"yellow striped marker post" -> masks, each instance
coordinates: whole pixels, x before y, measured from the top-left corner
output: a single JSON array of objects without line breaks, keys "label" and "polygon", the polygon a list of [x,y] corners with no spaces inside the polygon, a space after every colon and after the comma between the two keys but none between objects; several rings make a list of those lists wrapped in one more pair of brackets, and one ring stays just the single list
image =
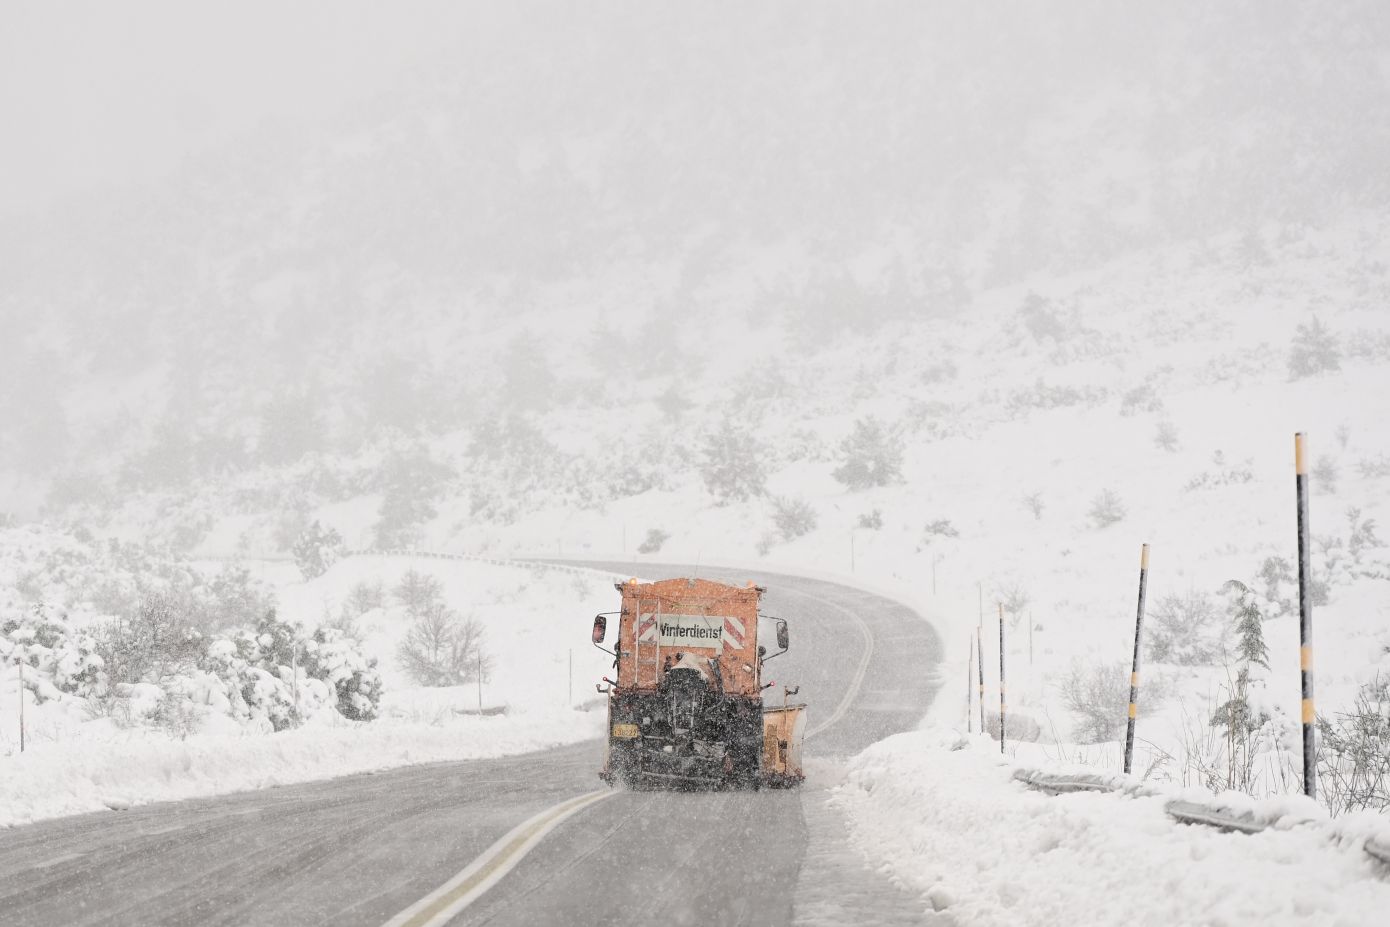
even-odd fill
[{"label": "yellow striped marker post", "polygon": [[1123,763],[1123,772],[1129,774],[1132,769],[1133,749],[1136,725],[1142,629],[1145,607],[1148,568],[1149,564],[1149,544],[1142,544],[1138,597],[1133,650],[1126,738]]},{"label": "yellow striped marker post", "polygon": [[1004,616],[1002,603],[999,603],[999,662],[1000,680],[999,684],[1000,698],[1000,736],[1001,754],[1004,753],[1006,737],[1005,659],[1005,637]]},{"label": "yellow striped marker post", "polygon": [[1307,463],[1304,433],[1300,432],[1295,434],[1295,446],[1300,632],[1300,668],[1302,703],[1301,708],[1304,784],[1304,794],[1316,800],[1316,736],[1312,647],[1312,621],[1311,554]]}]

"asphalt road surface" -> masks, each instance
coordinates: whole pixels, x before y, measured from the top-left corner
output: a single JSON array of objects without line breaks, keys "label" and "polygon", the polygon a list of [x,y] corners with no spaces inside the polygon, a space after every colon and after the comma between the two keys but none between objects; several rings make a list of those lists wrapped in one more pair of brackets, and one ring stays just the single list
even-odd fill
[{"label": "asphalt road surface", "polygon": [[[495,760],[435,764],[212,798],[157,804],[0,830],[0,925],[383,924],[454,877],[518,824],[565,800],[600,788],[601,743],[594,742]],[[826,824],[813,775],[807,790],[681,794],[620,792],[578,812],[549,833],[496,884],[459,914],[451,923],[505,925],[573,924],[782,925],[804,917],[806,861],[825,858]],[[847,587],[796,577],[705,569],[699,575],[739,583],[751,579],[769,588],[762,611],[790,621],[792,652],[769,663],[763,678],[802,686],[798,699],[809,704],[807,765],[852,754],[878,739],[914,726],[931,700],[941,647],[924,619],[899,603]],[[883,897],[882,877],[850,864],[843,895]],[[652,564],[591,564],[623,574],[654,576]],[[574,615],[576,639],[588,635],[588,615]],[[689,568],[661,567],[662,575],[688,575]],[[857,923],[874,923],[861,909]]]}]

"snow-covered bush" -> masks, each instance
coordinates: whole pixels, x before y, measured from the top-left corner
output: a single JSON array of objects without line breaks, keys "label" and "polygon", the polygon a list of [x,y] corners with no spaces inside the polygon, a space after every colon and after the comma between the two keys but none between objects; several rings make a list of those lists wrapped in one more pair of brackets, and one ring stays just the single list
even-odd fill
[{"label": "snow-covered bush", "polygon": [[898,430],[889,428],[872,416],[855,421],[853,432],[842,441],[839,451],[842,464],[831,473],[836,480],[855,490],[891,485],[902,481],[903,441]]},{"label": "snow-covered bush", "polygon": [[187,672],[195,666],[206,645],[202,635],[193,627],[186,612],[170,596],[152,595],[144,600],[135,614],[129,617],[116,617],[99,625],[95,631],[96,649],[103,661],[105,673],[110,684],[135,683],[160,684],[170,677]]},{"label": "snow-covered bush", "polygon": [[1170,420],[1160,420],[1156,428],[1154,438],[1154,444],[1158,448],[1171,453],[1177,450],[1179,440],[1176,428]]},{"label": "snow-covered bush", "polygon": [[92,636],[75,630],[64,612],[55,613],[43,604],[0,618],[0,664],[21,660],[32,671],[28,686],[40,702],[63,693],[86,697],[105,693],[107,685],[104,661]]},{"label": "snow-covered bush", "polygon": [[[1076,719],[1073,735],[1079,743],[1091,744],[1113,741],[1126,726],[1130,691],[1130,667],[1121,663],[1106,663],[1088,662],[1078,659],[1073,661],[1068,671],[1055,683],[1064,704]],[[1138,706],[1140,714],[1145,714],[1161,706],[1167,695],[1167,688],[1158,677],[1154,677],[1141,692]]]},{"label": "snow-covered bush", "polygon": [[1311,470],[1311,475],[1313,483],[1319,492],[1330,493],[1335,493],[1340,474],[1340,470],[1334,458],[1329,455],[1320,455]]},{"label": "snow-covered bush", "polygon": [[1308,323],[1298,325],[1288,355],[1289,380],[1296,380],[1326,372],[1340,371],[1341,350],[1335,337],[1315,315]]},{"label": "snow-covered bush", "polygon": [[1087,514],[1092,525],[1098,529],[1103,529],[1121,521],[1127,516],[1127,510],[1119,496],[1110,489],[1104,489],[1092,499],[1091,506]]},{"label": "snow-covered bush", "polygon": [[1233,465],[1227,463],[1223,451],[1217,450],[1213,455],[1212,463],[1214,470],[1206,470],[1193,476],[1183,488],[1187,491],[1193,491],[1248,483],[1253,480],[1252,461],[1248,460],[1241,464]]},{"label": "snow-covered bush", "polygon": [[1150,611],[1148,642],[1150,656],[1155,662],[1187,665],[1208,665],[1216,663],[1223,651],[1227,635],[1227,629],[1210,597],[1196,589],[1182,594],[1169,594],[1159,598]]},{"label": "snow-covered bush", "polygon": [[959,531],[949,519],[936,519],[924,525],[922,539],[922,546],[928,546],[938,539],[943,538],[959,538]]},{"label": "snow-covered bush", "polygon": [[344,612],[354,618],[359,617],[369,611],[383,607],[385,603],[385,591],[381,581],[369,582],[364,580],[356,583],[349,589],[342,605]]},{"label": "snow-covered bush", "polygon": [[1045,499],[1042,491],[1026,494],[1021,500],[1024,507],[1031,512],[1035,520],[1041,520],[1045,507]]},{"label": "snow-covered bush", "polygon": [[787,497],[773,497],[772,502],[772,519],[777,535],[784,541],[790,541],[808,534],[816,528],[817,516],[813,507],[803,499]]},{"label": "snow-covered bush", "polygon": [[644,539],[637,547],[638,552],[644,554],[657,554],[670,536],[668,532],[657,528],[650,528]]},{"label": "snow-covered bush", "polygon": [[1333,814],[1366,809],[1382,811],[1390,807],[1390,682],[1378,676],[1358,691],[1352,710],[1332,717],[1319,716],[1318,782],[1320,798]]},{"label": "snow-covered bush", "polygon": [[305,579],[312,579],[322,575],[341,558],[344,547],[343,539],[340,533],[331,527],[326,528],[315,519],[298,537],[292,550],[296,565]]}]

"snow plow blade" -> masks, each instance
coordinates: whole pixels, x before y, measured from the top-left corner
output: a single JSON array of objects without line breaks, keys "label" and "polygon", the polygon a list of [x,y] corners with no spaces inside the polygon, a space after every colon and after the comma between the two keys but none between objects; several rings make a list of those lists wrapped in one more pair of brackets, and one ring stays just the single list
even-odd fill
[{"label": "snow plow blade", "polygon": [[764,785],[775,788],[789,788],[801,784],[805,779],[802,764],[802,746],[805,724],[805,704],[780,707],[764,707],[763,715],[764,729],[763,771]]}]

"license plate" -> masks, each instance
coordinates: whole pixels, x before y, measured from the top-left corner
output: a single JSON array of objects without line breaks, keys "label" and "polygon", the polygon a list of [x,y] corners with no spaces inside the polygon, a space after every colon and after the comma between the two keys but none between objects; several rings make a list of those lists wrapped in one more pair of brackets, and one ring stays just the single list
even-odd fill
[{"label": "license plate", "polygon": [[612,737],[620,739],[633,739],[640,737],[640,730],[638,725],[634,723],[620,723],[614,725],[612,729]]}]

